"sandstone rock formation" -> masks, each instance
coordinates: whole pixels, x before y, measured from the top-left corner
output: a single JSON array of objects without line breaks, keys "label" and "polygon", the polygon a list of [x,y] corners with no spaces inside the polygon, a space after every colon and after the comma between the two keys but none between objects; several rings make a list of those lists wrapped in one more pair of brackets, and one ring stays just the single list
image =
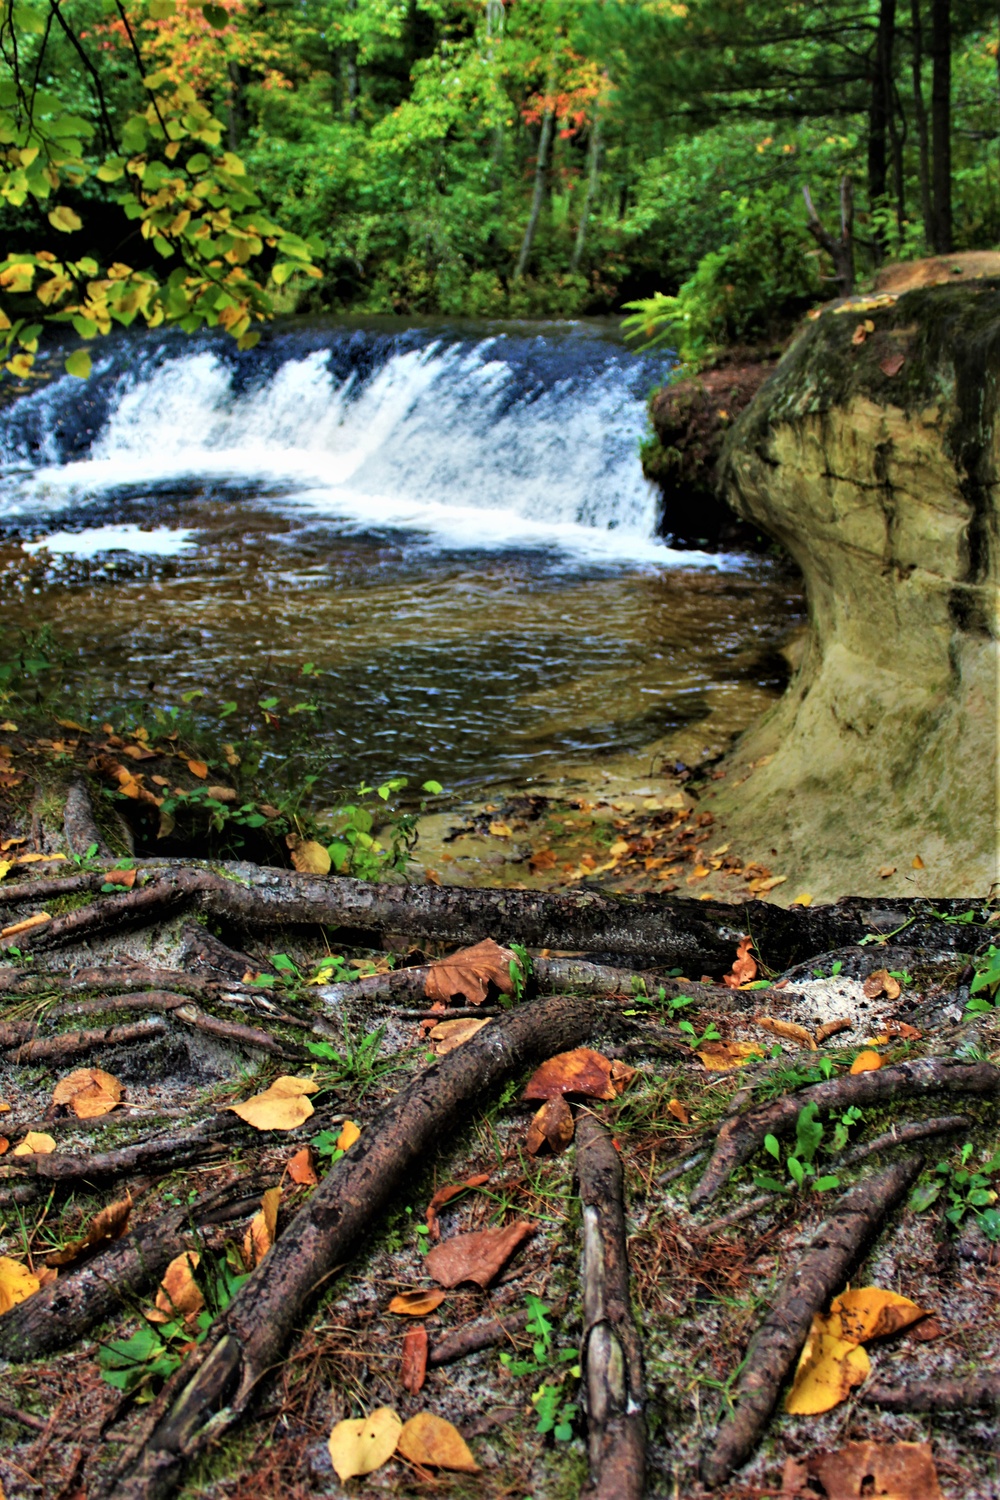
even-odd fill
[{"label": "sandstone rock formation", "polygon": [[713,805],[733,837],[744,836],[777,851],[770,863],[789,876],[782,892],[829,898],[847,893],[985,895],[998,877],[998,635],[1000,631],[1000,279],[875,295],[826,308],[797,340],[730,433],[723,463],[728,496],[737,512],[786,546],[804,572],[811,633],[803,661],[783,701],[737,745]]}]

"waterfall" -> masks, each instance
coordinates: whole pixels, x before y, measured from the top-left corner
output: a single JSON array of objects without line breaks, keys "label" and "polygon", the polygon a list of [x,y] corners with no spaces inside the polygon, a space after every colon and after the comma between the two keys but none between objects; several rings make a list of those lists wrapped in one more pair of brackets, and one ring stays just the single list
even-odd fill
[{"label": "waterfall", "polygon": [[[241,353],[221,337],[184,338],[176,334],[121,335],[96,348],[95,371],[86,383],[63,376],[0,413],[0,526],[36,533],[58,521],[60,544],[87,525],[114,523],[117,503],[127,496],[130,522],[118,546],[142,548],[137,533],[156,525],[158,492],[196,483],[236,490],[234,501],[299,515],[347,532],[389,529],[437,549],[548,549],[594,562],[709,563],[705,554],[670,550],[657,536],[658,496],[642,475],[637,446],[645,430],[645,393],[662,373],[661,362],[638,357],[585,325],[540,333],[516,329],[476,334],[438,328],[401,330],[315,324],[271,329],[256,350]],[[145,506],[136,527],[136,498]]]}]

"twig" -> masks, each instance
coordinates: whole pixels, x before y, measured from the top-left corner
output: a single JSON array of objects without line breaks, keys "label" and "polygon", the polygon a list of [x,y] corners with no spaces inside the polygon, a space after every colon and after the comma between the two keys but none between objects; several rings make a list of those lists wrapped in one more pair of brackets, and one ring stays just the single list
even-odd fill
[{"label": "twig", "polygon": [[576,1127],[576,1169],[583,1211],[583,1247],[582,1270],[584,1327],[581,1356],[587,1413],[590,1481],[583,1493],[592,1500],[640,1500],[644,1490],[645,1458],[645,1391],[640,1337],[631,1312],[624,1214],[623,1173],[620,1158],[605,1127],[591,1114],[582,1115]]},{"label": "twig", "polygon": [[967,1063],[947,1057],[930,1057],[901,1063],[875,1071],[838,1077],[787,1095],[724,1122],[719,1131],[713,1155],[702,1178],[691,1194],[691,1208],[698,1208],[715,1196],[734,1170],[745,1163],[759,1147],[767,1134],[781,1135],[792,1132],[801,1109],[812,1101],[822,1110],[855,1105],[865,1107],[904,1096],[940,1093],[957,1093],[1000,1096],[1000,1068],[985,1062]]},{"label": "twig", "polygon": [[859,1183],[838,1201],[831,1216],[821,1227],[795,1269],[779,1289],[770,1311],[752,1337],[735,1390],[734,1411],[722,1424],[701,1463],[701,1479],[710,1488],[723,1484],[753,1451],[772,1412],[779,1391],[805,1341],[814,1314],[840,1288],[865,1247],[920,1173],[922,1158],[914,1156],[895,1164],[883,1173]]},{"label": "twig", "polygon": [[14,1047],[5,1054],[5,1061],[21,1065],[43,1061],[49,1062],[93,1050],[98,1047],[129,1044],[148,1041],[166,1033],[167,1027],[164,1021],[155,1018],[132,1024],[116,1025],[85,1031],[64,1033],[48,1038],[37,1038]]},{"label": "twig", "polygon": [[6,1400],[0,1399],[0,1417],[17,1422],[36,1432],[44,1432],[49,1423],[45,1420],[22,1410]]},{"label": "twig", "polygon": [[866,1404],[897,1412],[930,1412],[972,1410],[976,1409],[989,1410],[1000,1415],[1000,1373],[986,1372],[969,1377],[950,1380],[909,1382],[901,1385],[877,1384],[868,1387],[859,1398]]},{"label": "twig", "polygon": [[428,1364],[433,1367],[447,1364],[503,1342],[512,1335],[523,1331],[528,1320],[529,1313],[522,1311],[503,1318],[470,1324],[434,1342],[429,1352]]}]

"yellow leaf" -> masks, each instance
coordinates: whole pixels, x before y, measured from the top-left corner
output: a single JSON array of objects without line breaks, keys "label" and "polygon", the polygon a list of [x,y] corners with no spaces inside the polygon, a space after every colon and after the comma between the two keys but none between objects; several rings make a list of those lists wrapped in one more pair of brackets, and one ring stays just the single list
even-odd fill
[{"label": "yellow leaf", "polygon": [[791,901],[790,906],[808,907],[812,904],[813,896],[805,891]]},{"label": "yellow leaf", "polygon": [[252,1268],[258,1266],[274,1243],[277,1236],[277,1222],[281,1193],[280,1186],[265,1190],[261,1200],[262,1207],[254,1217],[244,1236],[243,1253],[245,1263]]},{"label": "yellow leaf", "polygon": [[0,1259],[0,1315],[5,1313],[37,1292],[40,1288],[40,1281],[24,1264],[3,1255]]},{"label": "yellow leaf", "polygon": [[402,1427],[402,1423],[396,1412],[389,1407],[381,1407],[372,1412],[368,1418],[342,1420],[335,1425],[328,1441],[329,1452],[334,1469],[341,1481],[374,1472],[393,1456]]},{"label": "yellow leaf", "polygon": [[313,1107],[305,1095],[318,1092],[319,1085],[312,1080],[283,1076],[275,1080],[268,1090],[241,1103],[228,1107],[256,1130],[291,1130],[300,1125],[314,1113]]},{"label": "yellow leaf", "polygon": [[298,843],[291,853],[291,862],[298,872],[322,875],[329,873],[332,865],[331,856],[323,845],[313,840],[306,840]]},{"label": "yellow leaf", "polygon": [[82,228],[82,220],[73,210],[64,205],[58,205],[47,214],[48,221],[53,228],[62,232],[71,233]]},{"label": "yellow leaf", "polygon": [[16,1146],[11,1154],[17,1156],[32,1154],[52,1154],[56,1149],[56,1143],[53,1137],[46,1133],[29,1131],[21,1142]]},{"label": "yellow leaf", "polygon": [[726,1071],[743,1065],[755,1058],[763,1057],[764,1053],[757,1044],[738,1042],[707,1042],[696,1053],[708,1071]]},{"label": "yellow leaf", "polygon": [[918,853],[911,862],[911,867],[916,870],[921,870],[925,868],[924,862]]},{"label": "yellow leaf", "polygon": [[489,833],[494,836],[506,838],[513,838],[513,832],[509,825],[500,821],[494,821],[489,826]]},{"label": "yellow leaf", "polygon": [[204,1299],[193,1274],[200,1262],[200,1255],[194,1251],[185,1251],[171,1261],[166,1269],[157,1294],[154,1308],[146,1310],[145,1315],[148,1321],[160,1324],[178,1320],[190,1323],[194,1321],[204,1305]]},{"label": "yellow leaf", "polygon": [[845,1399],[852,1388],[866,1380],[870,1370],[870,1360],[864,1348],[835,1337],[825,1331],[825,1319],[815,1314],[810,1332],[798,1363],[792,1385],[785,1402],[785,1410],[792,1415],[816,1415],[832,1409]]},{"label": "yellow leaf", "polygon": [[488,1024],[488,1019],[462,1018],[439,1023],[430,1031],[429,1036],[435,1043],[434,1050],[435,1054],[440,1056],[445,1055],[470,1039],[483,1027]]},{"label": "yellow leaf", "polygon": [[9,872],[13,865],[13,862],[8,860],[0,860],[0,880],[4,879]]},{"label": "yellow leaf", "polygon": [[360,1137],[361,1129],[355,1122],[348,1120],[343,1125],[336,1142],[336,1149],[346,1151],[350,1149]]},{"label": "yellow leaf", "polygon": [[416,1317],[424,1317],[435,1311],[445,1297],[445,1291],[438,1289],[427,1289],[404,1292],[394,1296],[389,1305],[388,1311],[401,1316]]},{"label": "yellow leaf", "polygon": [[479,1469],[470,1450],[458,1431],[451,1423],[428,1412],[421,1412],[406,1422],[398,1436],[397,1449],[402,1456],[413,1463],[469,1473],[478,1473]]},{"label": "yellow leaf", "polygon": [[883,1066],[883,1060],[879,1053],[873,1050],[866,1050],[859,1053],[852,1062],[850,1069],[850,1074],[857,1074],[877,1070]]},{"label": "yellow leaf", "polygon": [[911,1300],[893,1292],[875,1287],[866,1287],[847,1291],[833,1300],[830,1313],[825,1322],[830,1334],[848,1343],[861,1344],[873,1339],[888,1336],[926,1316],[926,1311]]},{"label": "yellow leaf", "polygon": [[86,727],[73,720],[69,719],[56,718],[55,722],[60,726],[69,730],[80,733],[86,733]]}]

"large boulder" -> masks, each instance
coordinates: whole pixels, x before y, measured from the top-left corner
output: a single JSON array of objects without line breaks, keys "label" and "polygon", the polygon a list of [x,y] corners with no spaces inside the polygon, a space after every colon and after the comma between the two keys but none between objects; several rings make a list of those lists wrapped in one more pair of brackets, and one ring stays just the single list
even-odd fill
[{"label": "large boulder", "polygon": [[878,295],[831,307],[808,324],[727,438],[723,467],[729,500],[737,512],[783,544],[803,570],[811,629],[801,665],[781,703],[739,742],[714,802],[731,835],[769,845],[769,864],[789,877],[781,891],[830,898],[846,893],[985,894],[998,878],[998,654],[1000,560],[1000,279]]}]

